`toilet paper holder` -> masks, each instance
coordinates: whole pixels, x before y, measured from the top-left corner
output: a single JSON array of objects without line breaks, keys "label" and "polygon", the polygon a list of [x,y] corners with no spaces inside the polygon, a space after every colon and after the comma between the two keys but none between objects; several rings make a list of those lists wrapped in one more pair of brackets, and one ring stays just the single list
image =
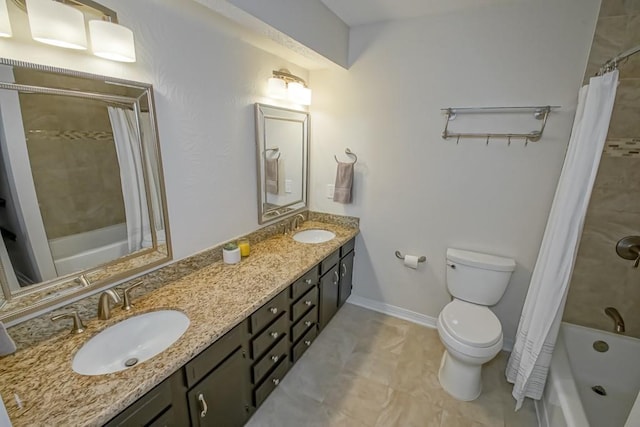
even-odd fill
[{"label": "toilet paper holder", "polygon": [[[402,255],[400,251],[395,251],[395,255],[398,259],[403,260],[404,260],[404,255]],[[421,262],[426,262],[426,256],[421,256],[418,258],[418,262],[423,263]]]}]

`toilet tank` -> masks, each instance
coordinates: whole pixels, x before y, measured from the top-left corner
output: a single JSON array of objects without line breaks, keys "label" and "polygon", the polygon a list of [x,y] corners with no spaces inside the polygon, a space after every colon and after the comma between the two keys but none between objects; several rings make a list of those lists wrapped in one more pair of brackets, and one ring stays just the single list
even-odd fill
[{"label": "toilet tank", "polygon": [[451,295],[455,298],[477,304],[489,306],[496,304],[501,298],[505,291],[516,265],[515,261],[510,258],[463,250],[448,248],[447,253],[447,270],[446,274],[447,286]]}]

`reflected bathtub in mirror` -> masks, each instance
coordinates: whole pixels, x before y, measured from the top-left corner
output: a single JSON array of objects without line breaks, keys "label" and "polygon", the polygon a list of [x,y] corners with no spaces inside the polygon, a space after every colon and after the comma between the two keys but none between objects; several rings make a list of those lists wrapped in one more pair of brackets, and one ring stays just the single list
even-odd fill
[{"label": "reflected bathtub in mirror", "polygon": [[5,303],[0,312],[0,320],[14,320],[57,303],[91,293],[95,289],[125,279],[171,259],[171,254],[164,188],[151,85],[4,59],[0,59],[0,196],[4,201],[0,211],[0,226],[4,235],[0,244],[0,279]]},{"label": "reflected bathtub in mirror", "polygon": [[302,210],[307,206],[308,165],[309,117],[307,112],[287,109],[258,103],[255,108],[256,120],[256,145],[258,188],[258,222],[262,224]]}]

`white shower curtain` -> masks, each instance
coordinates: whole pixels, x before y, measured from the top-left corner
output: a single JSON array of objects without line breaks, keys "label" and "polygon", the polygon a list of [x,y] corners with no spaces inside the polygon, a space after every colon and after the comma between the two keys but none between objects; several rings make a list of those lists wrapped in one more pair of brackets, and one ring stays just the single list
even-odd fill
[{"label": "white shower curtain", "polygon": [[125,212],[129,251],[132,252],[141,249],[144,237],[150,235],[150,224],[146,200],[140,146],[140,136],[134,112],[114,107],[107,107],[112,127],[120,171],[121,183]]},{"label": "white shower curtain", "polygon": [[551,209],[540,249],[521,316],[515,343],[506,370],[507,380],[514,384],[512,394],[517,401],[516,409],[520,408],[525,397],[541,398],[561,320],[570,279],[573,268],[586,213],[611,117],[618,79],[617,70],[603,76],[591,78],[589,85],[583,87],[579,93],[579,100],[566,157]]}]

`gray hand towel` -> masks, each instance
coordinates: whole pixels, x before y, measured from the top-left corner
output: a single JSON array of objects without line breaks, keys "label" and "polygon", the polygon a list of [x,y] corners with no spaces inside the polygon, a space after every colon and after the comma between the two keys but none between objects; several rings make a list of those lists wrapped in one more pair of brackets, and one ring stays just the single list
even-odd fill
[{"label": "gray hand towel", "polygon": [[279,158],[266,158],[265,161],[265,171],[266,191],[271,194],[277,195],[279,191],[279,184],[278,173],[279,175],[278,166]]},{"label": "gray hand towel", "polygon": [[348,163],[338,162],[335,185],[333,201],[345,204],[351,203],[352,199],[352,190],[354,170],[354,163]]},{"label": "gray hand towel", "polygon": [[16,345],[8,333],[3,323],[0,321],[0,356],[5,356],[16,352]]}]

